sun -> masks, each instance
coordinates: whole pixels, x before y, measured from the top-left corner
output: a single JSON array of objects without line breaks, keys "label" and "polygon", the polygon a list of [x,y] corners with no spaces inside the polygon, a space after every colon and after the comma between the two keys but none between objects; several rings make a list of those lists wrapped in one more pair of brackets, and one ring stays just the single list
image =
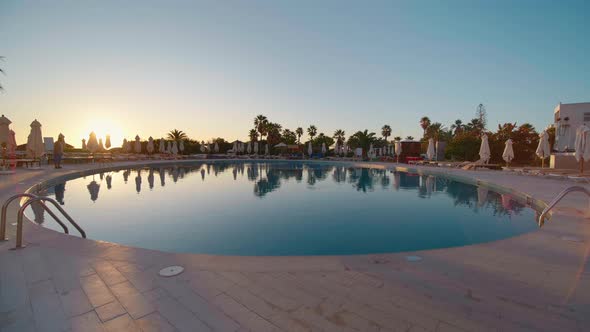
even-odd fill
[{"label": "sun", "polygon": [[111,147],[120,147],[124,138],[125,138],[123,129],[118,122],[111,119],[93,119],[91,122],[86,124],[85,130],[82,134],[82,138],[88,140],[89,134],[93,131],[96,135],[98,139],[102,139],[104,143],[107,137],[105,136],[110,135],[111,141]]}]

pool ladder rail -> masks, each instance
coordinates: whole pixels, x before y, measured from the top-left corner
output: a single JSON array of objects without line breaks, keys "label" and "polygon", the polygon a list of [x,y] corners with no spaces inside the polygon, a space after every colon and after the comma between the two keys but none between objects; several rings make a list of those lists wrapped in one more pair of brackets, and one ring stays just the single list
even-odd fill
[{"label": "pool ladder rail", "polygon": [[539,227],[543,226],[549,212],[568,194],[572,192],[581,192],[585,194],[590,197],[590,191],[584,187],[578,186],[572,186],[565,189],[556,196],[542,212],[538,219],[538,223]]},{"label": "pool ladder rail", "polygon": [[66,218],[71,225],[76,228],[83,238],[86,238],[86,233],[60,205],[58,202],[51,198],[42,196],[38,196],[30,193],[20,193],[12,196],[6,200],[2,206],[0,220],[0,241],[7,241],[6,234],[7,210],[10,203],[16,199],[25,197],[28,198],[25,202],[19,209],[17,215],[17,225],[16,244],[15,249],[20,249],[25,247],[22,242],[23,238],[23,222],[25,209],[30,205],[36,202],[60,225],[66,234],[70,234],[68,228],[54,212],[46,206],[46,202],[50,203],[60,212],[62,216]]}]

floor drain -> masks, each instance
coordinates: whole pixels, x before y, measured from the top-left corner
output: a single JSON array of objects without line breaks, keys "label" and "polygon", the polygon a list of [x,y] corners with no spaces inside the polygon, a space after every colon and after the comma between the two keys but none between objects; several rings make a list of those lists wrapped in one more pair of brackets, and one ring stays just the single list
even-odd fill
[{"label": "floor drain", "polygon": [[579,238],[574,236],[562,236],[561,239],[565,241],[574,242],[583,242],[582,239]]},{"label": "floor drain", "polygon": [[184,268],[180,266],[170,266],[165,268],[164,268],[159,271],[159,275],[163,277],[170,277],[175,276],[181,274],[184,270]]},{"label": "floor drain", "polygon": [[407,256],[405,257],[406,261],[410,262],[414,262],[421,261],[422,259],[422,257],[418,256]]}]

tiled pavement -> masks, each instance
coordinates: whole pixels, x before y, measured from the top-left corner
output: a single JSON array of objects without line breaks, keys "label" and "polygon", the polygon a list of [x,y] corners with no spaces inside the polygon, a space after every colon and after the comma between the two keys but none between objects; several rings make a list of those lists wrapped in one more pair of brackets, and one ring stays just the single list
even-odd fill
[{"label": "tiled pavement", "polygon": [[[27,223],[25,229],[26,249],[13,251],[14,241],[0,243],[0,331],[348,331],[530,331],[590,331],[590,269],[586,263],[590,252],[590,224],[580,216],[587,203],[586,197],[574,195],[563,204],[554,218],[542,229],[519,237],[473,246],[410,253],[424,257],[420,262],[408,262],[405,258],[409,253],[352,256],[290,257],[237,257],[166,253],[71,237]],[[460,174],[491,181],[529,193],[538,198],[547,201],[563,188],[572,183],[491,172],[479,171]],[[36,171],[19,170],[17,175],[0,177],[0,197],[2,201],[14,192],[21,192],[36,182],[56,175],[56,170]],[[163,267],[176,264],[184,266],[186,271],[177,277],[161,278],[156,273]],[[70,166],[59,173],[69,172],[87,166]],[[576,236],[581,242],[565,241],[563,236]],[[16,207],[12,207],[9,214],[14,216]],[[11,238],[15,228],[10,225]]]}]

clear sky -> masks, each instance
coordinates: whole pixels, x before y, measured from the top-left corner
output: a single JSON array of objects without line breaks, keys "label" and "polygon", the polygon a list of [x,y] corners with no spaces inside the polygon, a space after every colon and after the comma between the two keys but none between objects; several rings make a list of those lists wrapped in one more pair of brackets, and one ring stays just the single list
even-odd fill
[{"label": "clear sky", "polygon": [[345,129],[348,135],[362,128],[379,132],[382,124],[391,124],[394,136],[420,136],[419,118],[424,115],[448,125],[457,118],[471,120],[479,103],[486,105],[490,127],[507,121],[529,122],[541,129],[551,123],[553,108],[560,102],[590,102],[590,1],[471,1],[319,1],[315,0],[269,1],[24,1],[1,0],[0,5],[0,55],[6,56],[0,81],[6,90],[0,96],[0,111],[12,120],[19,144],[24,142],[35,117],[42,123],[45,137],[64,133],[68,142],[76,145],[94,129],[100,137],[110,132],[115,146],[125,137],[159,137],[175,127],[200,140],[220,136],[229,140],[245,138],[256,114],[263,114],[291,129],[315,124],[321,132],[331,135],[335,129]]}]

